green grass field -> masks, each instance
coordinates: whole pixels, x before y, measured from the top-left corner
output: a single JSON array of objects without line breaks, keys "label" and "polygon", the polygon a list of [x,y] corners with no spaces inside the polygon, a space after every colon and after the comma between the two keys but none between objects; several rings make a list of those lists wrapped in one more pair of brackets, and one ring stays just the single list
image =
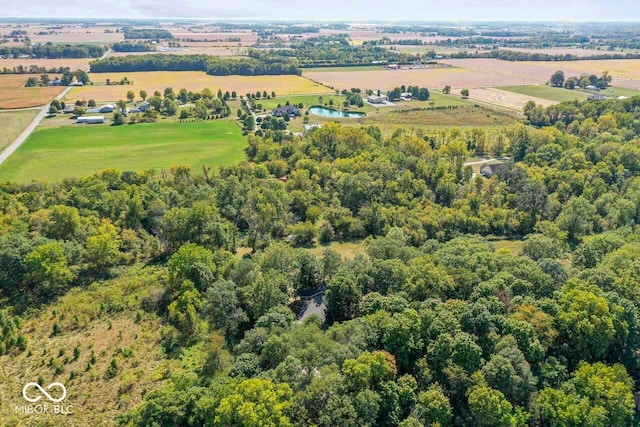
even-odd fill
[{"label": "green grass field", "polygon": [[581,100],[587,100],[588,95],[582,92],[561,88],[555,88],[543,85],[525,85],[523,86],[505,86],[497,88],[504,90],[517,93],[524,95],[545,99],[558,102],[568,101],[576,99]]},{"label": "green grass field", "polygon": [[37,130],[0,168],[0,181],[29,182],[33,180],[42,181],[53,181],[68,177],[84,176],[103,169],[114,168],[121,171],[167,168],[178,165],[185,165],[197,169],[204,165],[225,165],[243,161],[245,139],[236,123],[229,121],[211,122],[140,124],[115,127],[83,125]]},{"label": "green grass field", "polygon": [[21,111],[9,111],[0,113],[0,151],[1,151],[13,142],[18,135],[30,124],[39,112],[39,110],[25,110]]},{"label": "green grass field", "polygon": [[[343,107],[344,96],[326,95],[304,95],[302,96],[279,96],[275,98],[255,100],[255,104],[261,104],[263,109],[269,111],[277,107],[279,105],[285,105],[287,101],[292,105],[297,105],[301,103],[307,108],[314,105],[326,104],[332,99],[334,104],[337,108]],[[319,102],[321,98],[323,102]]]},{"label": "green grass field", "polygon": [[[598,92],[600,94],[604,96],[610,97],[627,96],[625,97],[640,96],[640,91],[632,89],[625,88],[619,87],[609,87]],[[591,93],[593,92],[588,92]]]}]

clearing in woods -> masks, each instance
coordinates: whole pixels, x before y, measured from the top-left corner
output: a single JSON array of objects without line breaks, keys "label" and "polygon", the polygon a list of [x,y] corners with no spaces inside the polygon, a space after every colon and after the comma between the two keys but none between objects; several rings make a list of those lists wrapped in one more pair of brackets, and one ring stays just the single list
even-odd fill
[{"label": "clearing in woods", "polygon": [[[215,92],[219,89],[226,91],[236,91],[238,95],[266,91],[270,94],[274,90],[278,95],[293,94],[319,94],[331,92],[331,90],[300,76],[288,75],[264,76],[242,76],[238,75],[224,76],[212,76],[203,72],[193,71],[182,71],[176,72],[157,71],[153,72],[99,73],[90,73],[93,85],[75,88],[67,95],[67,99],[72,101],[93,99],[99,102],[110,101],[116,101],[120,99],[126,99],[126,95],[129,90],[133,90],[137,99],[140,90],[145,90],[151,97],[156,90],[163,92],[165,88],[170,87],[177,93],[182,87],[192,91],[200,91],[208,87]],[[125,77],[133,83],[126,85],[114,85],[113,83],[122,81]],[[105,85],[108,78],[113,85]]]},{"label": "clearing in woods", "polygon": [[149,169],[165,169],[175,166],[189,166],[195,170],[204,165],[226,165],[238,163],[244,159],[245,138],[236,123],[227,120],[214,122],[140,124],[117,126],[100,126],[82,125],[44,129],[36,131],[0,167],[0,181],[29,182],[33,180],[42,181],[53,181],[68,177],[85,176],[100,170],[113,168],[119,171],[139,171]]},{"label": "clearing in woods", "polygon": [[[26,80],[32,75],[20,74],[5,74],[0,76],[0,109],[13,109],[40,106],[46,104],[65,88],[52,86],[42,87],[25,87]],[[38,79],[40,75],[35,75]]]}]

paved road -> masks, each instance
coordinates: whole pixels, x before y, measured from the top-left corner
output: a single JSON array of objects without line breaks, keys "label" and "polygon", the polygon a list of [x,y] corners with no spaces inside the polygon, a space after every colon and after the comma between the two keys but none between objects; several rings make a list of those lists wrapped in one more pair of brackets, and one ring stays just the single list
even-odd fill
[{"label": "paved road", "polygon": [[[37,127],[48,112],[49,106],[49,103],[40,107],[40,112],[15,140],[0,153],[0,165],[19,148],[19,147]],[[66,87],[55,99],[59,100],[65,97],[72,88],[73,87]],[[11,112],[16,110],[7,110]]]}]

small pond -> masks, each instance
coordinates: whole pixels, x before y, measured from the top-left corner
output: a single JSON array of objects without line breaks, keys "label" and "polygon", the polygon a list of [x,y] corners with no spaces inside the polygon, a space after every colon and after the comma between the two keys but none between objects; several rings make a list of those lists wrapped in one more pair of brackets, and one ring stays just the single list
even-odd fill
[{"label": "small pond", "polygon": [[309,109],[310,113],[324,117],[335,118],[361,118],[366,116],[366,114],[361,112],[340,111],[340,110],[333,109],[320,106],[314,106]]}]

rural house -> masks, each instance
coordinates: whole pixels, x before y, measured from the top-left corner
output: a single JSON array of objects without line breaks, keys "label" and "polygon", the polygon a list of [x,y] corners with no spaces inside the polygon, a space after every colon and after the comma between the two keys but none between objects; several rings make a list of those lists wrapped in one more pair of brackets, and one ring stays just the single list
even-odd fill
[{"label": "rural house", "polygon": [[498,160],[494,160],[483,164],[480,169],[480,175],[486,178],[490,178],[492,176],[501,169],[507,166],[504,162]]},{"label": "rural house", "polygon": [[114,111],[116,107],[112,104],[108,104],[99,108],[98,112],[103,113],[110,113]]},{"label": "rural house", "polygon": [[300,111],[299,110],[296,106],[290,105],[286,105],[284,106],[278,107],[273,110],[271,114],[275,117],[282,117],[286,115],[290,116],[291,117],[296,117],[300,115]]}]

